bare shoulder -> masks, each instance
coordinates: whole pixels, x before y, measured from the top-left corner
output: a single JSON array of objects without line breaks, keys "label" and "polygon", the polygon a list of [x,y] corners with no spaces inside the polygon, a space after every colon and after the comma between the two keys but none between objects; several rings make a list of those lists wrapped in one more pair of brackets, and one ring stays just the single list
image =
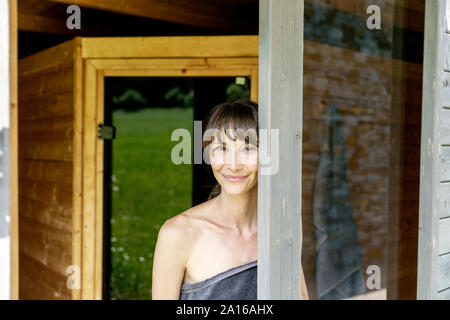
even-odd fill
[{"label": "bare shoulder", "polygon": [[179,245],[182,251],[188,253],[191,246],[192,246],[199,235],[209,207],[211,206],[211,201],[206,202],[195,206],[183,212],[172,217],[164,222],[159,231],[158,240],[160,239],[166,242],[170,242],[174,245]]},{"label": "bare shoulder", "polygon": [[181,254],[186,252],[186,246],[189,239],[192,234],[190,222],[188,217],[184,213],[180,213],[164,222],[159,231],[157,242],[159,247],[163,246],[167,249],[175,250],[176,252]]},{"label": "bare shoulder", "polygon": [[197,242],[201,237],[201,218],[204,206],[200,205],[189,209],[165,221],[159,231],[154,253],[153,268],[152,295],[153,299],[178,299],[184,276],[188,269],[190,255]]}]

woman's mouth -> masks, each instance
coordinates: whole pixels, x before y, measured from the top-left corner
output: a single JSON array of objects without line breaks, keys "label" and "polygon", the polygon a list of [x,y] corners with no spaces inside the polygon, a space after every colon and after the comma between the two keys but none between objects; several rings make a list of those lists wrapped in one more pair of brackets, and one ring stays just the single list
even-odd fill
[{"label": "woman's mouth", "polygon": [[231,182],[239,182],[245,180],[248,176],[249,175],[242,176],[244,175],[238,175],[240,176],[234,175],[228,175],[222,174],[222,176],[226,179]]}]

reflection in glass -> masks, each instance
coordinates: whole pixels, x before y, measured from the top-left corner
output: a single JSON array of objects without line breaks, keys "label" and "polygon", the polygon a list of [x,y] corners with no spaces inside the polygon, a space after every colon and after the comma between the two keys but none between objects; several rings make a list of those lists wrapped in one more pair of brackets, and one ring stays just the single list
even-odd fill
[{"label": "reflection in glass", "polygon": [[[311,299],[415,299],[416,285],[420,141],[424,2],[420,1],[378,1],[350,0],[342,1],[310,0],[305,2],[304,86],[303,91],[303,170],[302,203],[303,229],[302,262]],[[381,29],[369,30],[366,25],[368,5],[379,4],[381,15]]]}]

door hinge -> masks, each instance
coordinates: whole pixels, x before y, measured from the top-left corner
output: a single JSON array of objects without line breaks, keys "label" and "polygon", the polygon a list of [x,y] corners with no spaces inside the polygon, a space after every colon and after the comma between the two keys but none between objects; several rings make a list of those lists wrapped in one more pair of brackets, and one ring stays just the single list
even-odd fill
[{"label": "door hinge", "polygon": [[106,126],[102,124],[99,124],[98,127],[98,138],[106,140],[111,140],[115,138],[116,128],[113,126]]}]

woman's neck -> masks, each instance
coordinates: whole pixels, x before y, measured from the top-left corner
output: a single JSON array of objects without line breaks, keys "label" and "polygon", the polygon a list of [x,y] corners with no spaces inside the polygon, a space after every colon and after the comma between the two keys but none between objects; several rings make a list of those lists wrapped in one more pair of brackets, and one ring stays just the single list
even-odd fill
[{"label": "woman's neck", "polygon": [[222,191],[216,199],[216,203],[218,208],[217,212],[218,216],[217,217],[220,223],[235,230],[236,232],[241,233],[254,232],[257,228],[257,185],[245,193],[237,195],[232,195],[228,194],[222,190]]}]

